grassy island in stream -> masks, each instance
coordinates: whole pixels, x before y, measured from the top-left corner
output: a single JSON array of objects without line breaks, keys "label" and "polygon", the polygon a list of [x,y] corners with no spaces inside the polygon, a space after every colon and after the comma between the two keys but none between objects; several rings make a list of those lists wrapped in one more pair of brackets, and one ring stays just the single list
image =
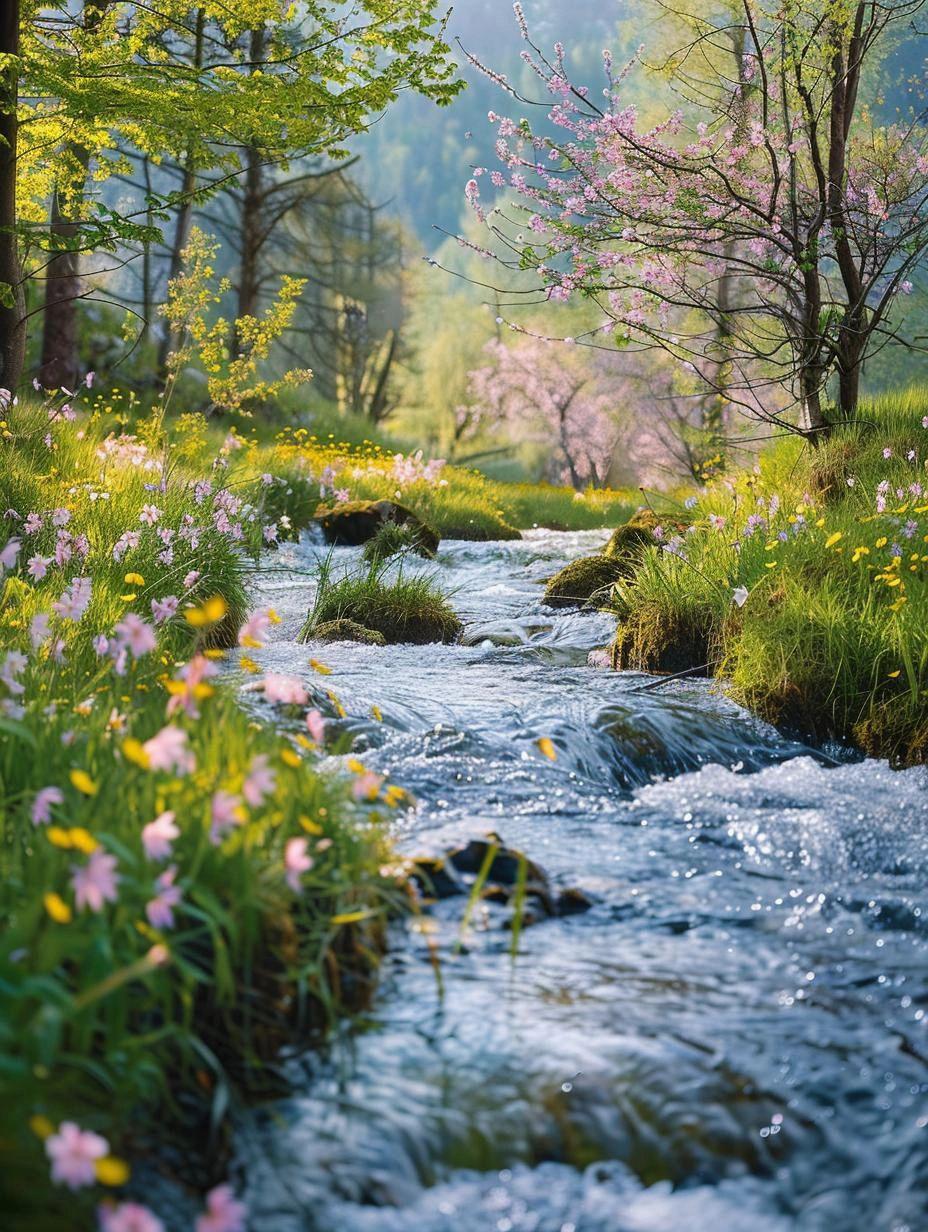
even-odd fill
[{"label": "grassy island in stream", "polygon": [[[668,523],[658,526],[632,577],[618,583],[613,593],[619,621],[613,656],[618,667],[671,671],[704,666],[720,678],[731,695],[767,720],[815,739],[837,737],[899,765],[926,761],[928,752],[928,395],[914,391],[870,403],[853,425],[839,426],[817,449],[790,435],[763,452],[756,466],[724,475],[683,506],[668,506]],[[691,525],[681,533],[668,524],[684,512]]]}]

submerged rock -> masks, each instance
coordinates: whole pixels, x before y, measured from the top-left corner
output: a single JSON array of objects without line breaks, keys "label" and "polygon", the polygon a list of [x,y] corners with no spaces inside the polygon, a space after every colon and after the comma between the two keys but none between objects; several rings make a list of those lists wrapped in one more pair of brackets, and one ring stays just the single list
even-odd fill
[{"label": "submerged rock", "polygon": [[360,546],[373,539],[386,523],[390,522],[412,529],[416,550],[433,557],[440,544],[440,536],[411,510],[391,500],[383,499],[375,501],[351,501],[332,507],[320,505],[315,514],[327,543],[339,546]]},{"label": "submerged rock", "polygon": [[[419,885],[427,899],[441,900],[471,894],[481,872],[489,860],[486,877],[480,892],[480,901],[515,907],[519,894],[523,895],[519,925],[524,928],[545,918],[578,914],[591,908],[594,902],[580,889],[554,887],[543,869],[519,850],[508,847],[498,835],[491,833],[484,838],[471,840],[438,856],[421,857],[415,860],[412,880]],[[512,927],[514,916],[505,922],[507,927]]]},{"label": "submerged rock", "polygon": [[387,644],[383,634],[376,630],[367,627],[351,619],[343,618],[318,624],[312,631],[312,639],[329,642],[346,641],[352,641],[365,644],[382,646]]}]

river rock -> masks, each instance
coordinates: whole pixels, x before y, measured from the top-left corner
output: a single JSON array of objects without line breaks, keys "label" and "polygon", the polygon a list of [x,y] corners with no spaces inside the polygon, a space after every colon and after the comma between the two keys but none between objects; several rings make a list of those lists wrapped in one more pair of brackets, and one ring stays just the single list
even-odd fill
[{"label": "river rock", "polygon": [[371,629],[353,620],[344,618],[321,623],[312,630],[312,639],[327,642],[350,641],[371,645],[385,646],[386,640],[381,632]]},{"label": "river rock", "polygon": [[591,898],[578,888],[553,888],[545,871],[521,852],[507,846],[500,837],[492,833],[483,838],[475,838],[438,856],[420,857],[414,860],[412,878],[427,897],[440,900],[470,894],[474,884],[491,852],[491,846],[496,846],[480,896],[482,902],[513,905],[518,889],[521,867],[525,868],[524,895],[521,926],[526,927],[549,917],[579,914],[594,905]]},{"label": "river rock", "polygon": [[373,501],[350,501],[335,506],[319,505],[315,515],[327,543],[339,546],[359,546],[371,540],[387,521],[409,527],[414,531],[417,547],[429,556],[434,556],[440,543],[440,536],[420,519],[413,511],[402,505],[387,499]]}]

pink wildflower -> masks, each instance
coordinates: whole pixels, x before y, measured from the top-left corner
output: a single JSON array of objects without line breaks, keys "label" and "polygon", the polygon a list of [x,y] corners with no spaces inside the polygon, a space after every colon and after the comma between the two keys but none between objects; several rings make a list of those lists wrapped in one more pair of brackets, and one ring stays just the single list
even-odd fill
[{"label": "pink wildflower", "polygon": [[324,722],[321,714],[319,710],[314,708],[307,713],[305,722],[310,738],[317,744],[322,744],[324,739]]},{"label": "pink wildflower", "polygon": [[144,504],[139,515],[139,520],[153,527],[158,522],[161,512],[158,507],[152,504]]},{"label": "pink wildflower", "polygon": [[13,536],[0,551],[0,571],[7,569],[11,569],[15,567],[21,545],[21,540]]},{"label": "pink wildflower", "polygon": [[211,1190],[207,1195],[206,1201],[207,1211],[196,1219],[195,1232],[246,1232],[245,1220],[247,1215],[247,1207],[236,1199],[230,1186],[220,1185]]},{"label": "pink wildflower", "polygon": [[116,873],[117,862],[115,857],[98,848],[89,857],[85,866],[74,866],[72,880],[77,908],[81,910],[85,907],[96,913],[101,912],[107,901],[116,901],[119,877]]},{"label": "pink wildflower", "polygon": [[269,702],[274,703],[304,705],[309,699],[304,685],[299,679],[281,674],[269,673],[263,678],[263,685],[265,696]]},{"label": "pink wildflower", "polygon": [[147,858],[153,860],[167,859],[171,856],[173,842],[179,837],[180,831],[175,821],[175,812],[168,810],[159,814],[154,820],[143,827],[141,834],[143,845]]},{"label": "pink wildflower", "polygon": [[52,1162],[51,1175],[53,1180],[66,1185],[73,1190],[94,1184],[96,1180],[96,1161],[108,1154],[109,1144],[103,1137],[91,1131],[81,1130],[75,1122],[65,1121],[60,1124],[58,1132],[50,1136],[45,1143],[46,1154]]},{"label": "pink wildflower", "polygon": [[33,579],[37,581],[42,580],[46,575],[49,566],[54,558],[40,555],[35,555],[29,559],[27,569],[28,572]]},{"label": "pink wildflower", "polygon": [[303,873],[309,871],[313,865],[313,859],[307,854],[307,839],[300,837],[288,839],[285,848],[285,854],[284,859],[287,884],[294,893],[299,893],[301,888],[300,878]]},{"label": "pink wildflower", "polygon": [[194,755],[187,745],[187,733],[174,725],[167,725],[142,746],[149,760],[150,767],[155,770],[172,771],[180,775],[191,773],[196,768]]},{"label": "pink wildflower", "polygon": [[139,658],[152,651],[156,648],[156,638],[153,628],[135,613],[129,611],[115,627],[115,633],[123,645],[127,647],[135,658]]},{"label": "pink wildflower", "polygon": [[253,808],[259,808],[266,797],[273,793],[276,785],[276,776],[273,770],[268,764],[268,757],[264,754],[258,754],[252,760],[249,771],[242,788],[242,793],[249,806]]},{"label": "pink wildflower", "polygon": [[184,588],[188,590],[192,588],[200,578],[200,572],[197,570],[191,570],[186,575],[183,581]]},{"label": "pink wildflower", "polygon": [[157,895],[145,905],[146,915],[152,927],[161,929],[172,928],[174,924],[173,910],[179,903],[182,897],[182,890],[173,883],[177,873],[177,866],[170,866],[156,880]]},{"label": "pink wildflower", "polygon": [[265,609],[251,614],[241,628],[238,635],[239,646],[254,648],[264,645],[265,636],[271,622],[269,614]]},{"label": "pink wildflower", "polygon": [[170,595],[160,600],[156,599],[151,599],[151,608],[154,621],[158,625],[164,623],[175,615],[179,604],[179,600],[176,596]]},{"label": "pink wildflower", "polygon": [[42,789],[37,793],[32,805],[31,818],[34,825],[46,825],[50,820],[52,806],[63,803],[64,797],[62,791],[56,786],[49,786]]},{"label": "pink wildflower", "polygon": [[383,776],[378,775],[371,771],[364,771],[354,782],[352,786],[352,793],[355,799],[359,800],[366,799],[371,800],[376,797],[383,782]]},{"label": "pink wildflower", "polygon": [[240,796],[224,791],[216,791],[212,797],[211,810],[211,822],[210,839],[217,846],[229,831],[241,824],[244,819],[242,812],[242,801]]},{"label": "pink wildflower", "polygon": [[165,1232],[165,1227],[161,1220],[145,1206],[132,1202],[127,1202],[116,1205],[102,1204],[98,1209],[98,1216],[100,1232]]}]

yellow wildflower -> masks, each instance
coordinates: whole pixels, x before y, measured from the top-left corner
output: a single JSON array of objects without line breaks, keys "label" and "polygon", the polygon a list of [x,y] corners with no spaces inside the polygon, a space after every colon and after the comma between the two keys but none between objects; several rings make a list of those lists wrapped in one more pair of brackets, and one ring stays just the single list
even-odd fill
[{"label": "yellow wildflower", "polygon": [[287,765],[293,768],[299,767],[301,763],[301,758],[291,747],[286,747],[281,750],[280,756],[282,761]]},{"label": "yellow wildflower", "polygon": [[835,531],[826,539],[825,548],[828,549],[832,547],[840,541],[843,537],[843,532],[839,531]]},{"label": "yellow wildflower", "polygon": [[81,769],[75,769],[70,772],[69,778],[72,784],[78,791],[85,795],[92,796],[96,795],[98,791],[98,786],[91,778],[87,772]]},{"label": "yellow wildflower", "polygon": [[55,1124],[47,1117],[40,1114],[36,1114],[29,1118],[29,1126],[33,1133],[43,1141],[52,1135],[55,1131]]},{"label": "yellow wildflower", "polygon": [[215,595],[210,598],[200,607],[186,610],[184,614],[189,624],[196,628],[202,628],[216,623],[224,617],[228,610],[227,603],[221,595]]},{"label": "yellow wildflower", "polygon": [[63,924],[68,923],[72,917],[71,909],[65,901],[56,893],[45,893],[43,900],[46,910],[49,915],[55,922]]},{"label": "yellow wildflower", "polygon": [[315,671],[322,675],[328,675],[332,673],[332,669],[318,660],[314,659],[310,659],[309,664]]},{"label": "yellow wildflower", "polygon": [[144,769],[148,769],[150,763],[150,759],[141,742],[134,738],[130,737],[123,742],[122,747],[123,756],[129,761]]},{"label": "yellow wildflower", "polygon": [[105,1156],[96,1160],[95,1165],[96,1178],[103,1184],[112,1187],[124,1185],[129,1178],[130,1170],[127,1164],[116,1156]]},{"label": "yellow wildflower", "polygon": [[134,586],[140,586],[144,585],[144,577],[136,572],[130,572],[125,575],[124,580],[126,584]]}]

